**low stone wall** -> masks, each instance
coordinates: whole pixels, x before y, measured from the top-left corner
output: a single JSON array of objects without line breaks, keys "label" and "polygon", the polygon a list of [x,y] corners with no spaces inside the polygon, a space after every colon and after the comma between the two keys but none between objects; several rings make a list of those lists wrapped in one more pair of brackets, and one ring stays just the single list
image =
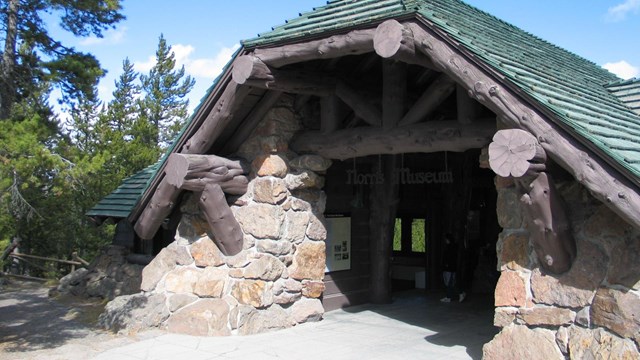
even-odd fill
[{"label": "low stone wall", "polygon": [[115,330],[134,331],[150,327],[166,327],[169,331],[193,335],[210,335],[251,334],[290,327],[303,322],[320,320],[324,312],[319,298],[324,290],[325,248],[326,231],[323,217],[325,196],[321,189],[325,183],[321,175],[332,163],[318,156],[298,156],[288,150],[288,143],[299,127],[299,121],[292,110],[290,99],[286,99],[269,112],[240,150],[239,155],[253,163],[248,192],[233,203],[231,208],[245,235],[243,251],[234,256],[224,256],[213,242],[206,220],[202,217],[197,202],[197,196],[187,195],[180,208],[182,216],[174,242],[160,252],[143,271],[141,288],[142,293],[117,299],[108,304],[100,321],[103,326]]},{"label": "low stone wall", "polygon": [[484,359],[504,359],[504,354],[510,354],[510,358],[535,359],[584,359],[588,358],[639,359],[640,325],[640,233],[622,220],[605,206],[589,195],[587,190],[575,182],[560,184],[559,189],[567,205],[577,245],[577,256],[570,271],[559,276],[546,274],[541,271],[530,243],[517,191],[511,180],[497,177],[498,200],[497,213],[499,222],[503,229],[498,242],[499,269],[501,273],[495,292],[495,313],[494,324],[503,330],[484,349]]}]

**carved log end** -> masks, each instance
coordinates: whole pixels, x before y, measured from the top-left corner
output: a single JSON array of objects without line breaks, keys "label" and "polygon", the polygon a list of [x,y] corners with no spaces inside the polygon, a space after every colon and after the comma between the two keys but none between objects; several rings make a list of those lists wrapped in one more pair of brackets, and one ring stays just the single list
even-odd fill
[{"label": "carved log end", "polygon": [[[246,55],[238,58],[234,63],[232,73],[232,79],[237,83],[242,85],[246,83],[253,75],[256,71],[256,67],[260,60],[254,56]],[[264,67],[266,68],[266,64]]]},{"label": "carved log end", "polygon": [[374,49],[378,55],[384,58],[389,58],[396,55],[402,45],[405,31],[404,26],[395,20],[387,20],[378,26],[374,35]]},{"label": "carved log end", "polygon": [[169,157],[165,169],[165,178],[168,183],[173,186],[177,188],[181,187],[189,169],[189,162],[183,157],[178,154],[173,153]]}]

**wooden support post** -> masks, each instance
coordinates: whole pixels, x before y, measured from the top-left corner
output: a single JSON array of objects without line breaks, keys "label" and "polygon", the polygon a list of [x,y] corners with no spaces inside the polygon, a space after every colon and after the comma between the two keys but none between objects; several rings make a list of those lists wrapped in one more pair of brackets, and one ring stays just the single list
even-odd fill
[{"label": "wooden support post", "polygon": [[444,74],[442,74],[430,84],[413,106],[407,113],[400,122],[400,126],[404,126],[420,122],[426,119],[455,89],[455,82],[451,78]]},{"label": "wooden support post", "polygon": [[336,95],[354,111],[357,116],[361,117],[364,121],[373,126],[381,126],[382,116],[379,110],[372,104],[368,101],[366,97],[360,94],[343,82],[338,82],[336,89]]},{"label": "wooden support post", "polygon": [[592,194],[625,220],[636,227],[640,228],[640,193],[637,186],[621,177],[620,173],[598,157],[593,155],[593,151],[569,136],[565,136],[563,131],[552,121],[520,94],[500,84],[501,75],[479,65],[472,58],[451,45],[445,39],[447,35],[435,29],[427,30],[422,25],[415,23],[406,23],[412,30],[417,49],[433,60],[436,69],[449,75],[466,88],[471,89],[474,96],[478,101],[500,116],[501,121],[509,127],[523,129],[539,139],[548,156],[570,173],[575,179],[589,189]]},{"label": "wooden support post", "polygon": [[546,270],[556,274],[560,274],[569,270],[576,255],[576,245],[570,230],[570,223],[561,197],[557,192],[551,176],[544,172],[545,168],[546,153],[534,137],[528,132],[518,129],[498,130],[489,146],[489,161],[491,169],[500,176],[506,177],[511,176],[516,178],[516,182],[523,193],[521,200],[524,205],[534,249],[541,265]]},{"label": "wooden support post", "polygon": [[257,57],[249,55],[238,57],[232,71],[233,80],[239,84],[257,87],[258,88],[297,94],[306,94],[320,96],[327,96],[334,93],[337,80],[333,77],[326,74],[322,74],[304,71],[299,71],[279,70],[268,66]]},{"label": "wooden support post", "polygon": [[396,157],[392,155],[382,155],[374,168],[376,172],[381,172],[384,181],[377,182],[372,187],[370,198],[371,207],[370,218],[370,260],[371,264],[370,291],[370,302],[377,304],[391,303],[391,274],[390,264],[392,249],[392,244],[399,190],[399,183],[393,180],[394,172],[396,165]]},{"label": "wooden support post", "polygon": [[363,30],[354,30],[344,34],[338,34],[324,39],[316,40],[295,44],[285,45],[277,47],[256,49],[253,54],[267,64],[276,68],[295,63],[303,62],[311,60],[337,58],[349,55],[357,55],[367,53],[373,51],[373,37],[376,29],[365,29]]},{"label": "wooden support post", "polygon": [[386,59],[383,62],[383,85],[382,108],[382,128],[389,129],[396,127],[404,115],[407,79],[406,78],[406,64],[392,60]]},{"label": "wooden support post", "polygon": [[199,200],[199,206],[202,211],[204,216],[208,223],[213,234],[213,240],[219,248],[223,254],[230,256],[238,254],[243,249],[243,233],[241,228],[228,205],[222,188],[218,184],[209,183],[205,187]]},{"label": "wooden support post", "polygon": [[391,58],[405,63],[419,65],[428,68],[433,68],[433,65],[429,59],[419,52],[416,51],[412,30],[395,20],[387,20],[379,25],[376,29],[373,41],[376,53],[383,58]]},{"label": "wooden support post", "polygon": [[171,213],[177,202],[180,192],[179,188],[169,183],[165,177],[161,181],[151,199],[135,224],[134,229],[140,238],[143,239],[143,244],[147,241],[153,238],[155,234],[163,222]]},{"label": "wooden support post", "polygon": [[416,152],[422,152],[427,153],[445,151],[461,152],[469,149],[480,148],[490,143],[492,137],[495,132],[495,122],[491,120],[483,120],[467,126],[463,126],[455,120],[428,122],[390,129],[374,128],[355,128],[336,131],[330,134],[312,131],[296,135],[290,145],[293,150],[299,153],[315,153],[326,158],[342,160],[357,157],[379,154],[396,154]]}]

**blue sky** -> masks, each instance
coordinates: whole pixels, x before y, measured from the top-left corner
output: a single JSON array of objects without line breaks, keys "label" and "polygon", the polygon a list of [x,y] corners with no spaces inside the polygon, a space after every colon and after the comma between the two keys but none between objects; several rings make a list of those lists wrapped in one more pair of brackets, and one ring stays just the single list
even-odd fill
[{"label": "blue sky", "polygon": [[[108,71],[107,76],[100,82],[99,90],[101,98],[106,101],[110,99],[114,81],[121,72],[122,60],[127,57],[134,63],[137,70],[146,73],[153,64],[154,53],[161,33],[172,47],[178,61],[197,82],[190,96],[191,108],[195,107],[238,45],[239,40],[253,37],[259,33],[267,31],[302,12],[326,4],[325,0],[155,0],[151,1],[123,0],[123,8],[127,19],[103,38],[76,39],[68,36],[64,37],[64,43],[80,50],[94,54]],[[466,0],[471,4],[544,39],[573,52],[609,69],[623,78],[640,77],[640,0]],[[59,34],[54,24],[50,24],[53,32]]]}]

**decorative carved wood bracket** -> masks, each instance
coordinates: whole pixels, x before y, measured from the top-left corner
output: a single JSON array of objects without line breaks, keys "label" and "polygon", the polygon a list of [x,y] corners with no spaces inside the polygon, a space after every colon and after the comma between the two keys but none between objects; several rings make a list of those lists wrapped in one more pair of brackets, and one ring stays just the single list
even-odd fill
[{"label": "decorative carved wood bracket", "polygon": [[521,200],[524,206],[534,249],[541,264],[544,269],[556,274],[564,273],[569,270],[576,255],[576,246],[571,232],[569,220],[561,198],[557,192],[554,182],[550,175],[545,172],[546,153],[534,136],[525,131],[517,129],[497,131],[489,148],[489,161],[491,169],[500,176],[516,178],[516,183],[522,192]]}]

